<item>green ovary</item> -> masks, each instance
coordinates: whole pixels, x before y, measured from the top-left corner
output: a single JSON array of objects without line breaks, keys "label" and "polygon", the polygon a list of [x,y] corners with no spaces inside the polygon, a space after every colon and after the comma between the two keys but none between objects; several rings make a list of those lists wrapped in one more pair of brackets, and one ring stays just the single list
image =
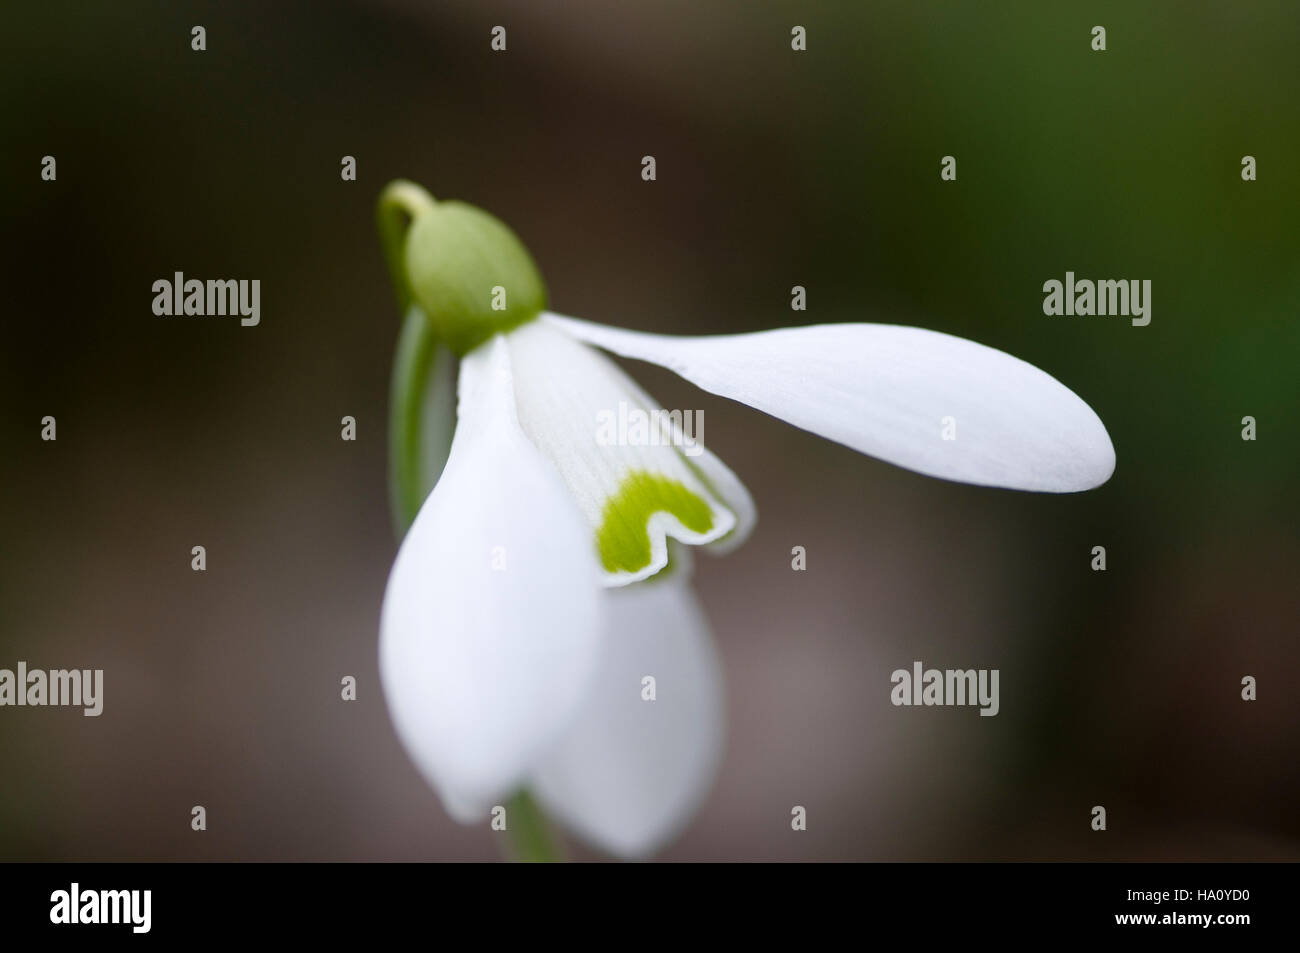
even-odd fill
[{"label": "green ovary", "polygon": [[597,542],[603,566],[609,572],[636,572],[651,564],[651,543],[647,523],[655,512],[669,512],[688,530],[698,533],[707,533],[713,527],[713,516],[709,505],[681,482],[643,471],[633,471],[624,478],[617,491],[606,503],[603,509],[601,525],[597,532]]}]

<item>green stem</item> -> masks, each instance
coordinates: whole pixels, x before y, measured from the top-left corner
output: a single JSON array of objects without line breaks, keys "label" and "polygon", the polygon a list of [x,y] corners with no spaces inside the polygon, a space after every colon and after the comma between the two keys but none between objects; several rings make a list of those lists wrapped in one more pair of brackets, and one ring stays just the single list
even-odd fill
[{"label": "green stem", "polygon": [[434,198],[420,186],[406,180],[394,180],[381,191],[377,211],[378,230],[403,320],[396,351],[390,395],[389,438],[390,501],[395,529],[399,539],[403,537],[439,476],[446,461],[455,420],[455,398],[453,370],[449,351],[440,342],[425,314],[412,303],[405,263],[405,234],[416,217],[434,208]]},{"label": "green stem", "polygon": [[526,863],[544,863],[561,862],[565,859],[557,841],[551,831],[544,814],[526,789],[521,789],[506,804],[507,830],[510,836],[512,855],[516,861]]},{"label": "green stem", "polygon": [[455,367],[450,351],[439,343],[430,323],[418,306],[408,310],[398,339],[390,393],[389,448],[390,501],[395,532],[399,540],[405,535],[424,501],[439,478],[448,456],[455,423]]},{"label": "green stem", "polygon": [[392,282],[398,298],[399,312],[404,315],[408,312],[411,299],[404,258],[405,234],[411,223],[418,214],[432,209],[436,203],[432,195],[416,183],[398,179],[388,184],[381,193],[377,213],[377,223]]}]

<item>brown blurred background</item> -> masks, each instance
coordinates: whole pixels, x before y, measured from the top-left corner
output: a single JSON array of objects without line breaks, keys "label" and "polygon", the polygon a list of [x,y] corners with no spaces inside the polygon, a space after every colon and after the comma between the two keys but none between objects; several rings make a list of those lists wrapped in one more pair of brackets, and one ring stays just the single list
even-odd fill
[{"label": "brown blurred background", "polygon": [[[938,483],[853,454],[640,364],[630,369],[667,406],[705,409],[708,444],[746,480],[761,510],[756,536],[730,558],[697,560],[698,587],[717,631],[728,681],[728,754],[707,804],[664,859],[1294,859],[1300,856],[1298,670],[1300,256],[1296,47],[1300,10],[1292,3],[1094,3],[462,2],[48,3],[6,7],[0,50],[6,306],[0,361],[4,453],[0,455],[0,666],[104,668],[105,714],[94,720],[73,709],[0,708],[0,859],[495,859],[494,835],[450,822],[397,743],[376,680],[377,617],[394,545],[386,500],[386,391],[398,321],[372,221],[377,190],[397,175],[486,208],[513,225],[543,267],[555,310],[617,325],[691,334],[863,319],[923,325],[998,346],[1045,369],[1083,396],[1105,420],[1119,454],[1115,478],[1092,494],[1056,498]],[[1001,714],[890,706],[889,673],[918,659],[933,666],[1001,669]],[[1153,321],[1043,317],[1041,284],[1065,274],[1153,279]],[[153,316],[151,283],[174,273],[262,280],[262,322]],[[939,182],[939,157],[957,156],[958,182]],[[809,311],[789,312],[791,285],[807,286]],[[342,675],[358,677],[359,701],[339,701]],[[790,52],[792,25],[808,28],[808,53]],[[789,830],[791,805],[808,807],[808,831]],[[1109,571],[1089,571],[1092,546],[1107,546]],[[359,441],[339,440],[342,415],[357,417]],[[494,25],[507,26],[508,53],[488,49]],[[340,181],[341,156],[357,157],[358,182]],[[791,546],[807,547],[808,572],[790,571]],[[1109,830],[1090,831],[1092,805],[1107,806]],[[1244,154],[1258,157],[1259,181],[1240,181]],[[208,831],[189,830],[193,804],[208,808]],[[190,571],[190,548],[207,547],[208,572]],[[657,156],[658,182],[640,180],[643,154]],[[1089,49],[1092,25],[1108,28],[1108,51]],[[57,417],[58,442],[40,441],[42,416]],[[207,28],[207,52],[190,51],[191,26]],[[1246,674],[1259,679],[1258,702],[1239,699]],[[1258,441],[1239,439],[1245,414],[1258,418]],[[57,157],[58,181],[40,181],[45,154]]]}]

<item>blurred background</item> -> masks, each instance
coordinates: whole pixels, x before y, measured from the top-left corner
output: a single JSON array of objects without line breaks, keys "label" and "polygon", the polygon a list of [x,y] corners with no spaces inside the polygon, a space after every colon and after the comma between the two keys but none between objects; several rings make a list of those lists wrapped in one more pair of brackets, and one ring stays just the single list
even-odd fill
[{"label": "blurred background", "polygon": [[[5,319],[0,327],[0,668],[104,668],[105,710],[0,708],[0,860],[493,860],[501,854],[492,834],[452,823],[398,745],[377,684],[377,613],[395,547],[386,498],[386,399],[398,318],[372,220],[377,191],[398,175],[490,210],[515,228],[544,270],[554,310],[612,324],[675,333],[733,332],[801,323],[877,320],[942,329],[1013,353],[1064,381],[1105,420],[1119,455],[1115,478],[1094,493],[1052,498],[936,482],[852,453],[642,365],[626,365],[666,407],[704,409],[708,445],[746,480],[761,511],[756,535],[731,557],[697,559],[697,585],[716,629],[728,683],[730,736],[717,784],[689,828],[660,855],[667,860],[1292,859],[1299,857],[1300,459],[1300,238],[1295,3],[576,2],[207,3],[11,4],[0,44]],[[920,659],[928,666],[1001,669],[1001,713],[891,706],[889,672]],[[174,273],[262,280],[261,323],[153,316],[151,283]],[[1080,277],[1152,279],[1152,320],[1044,317],[1041,284],[1070,270]],[[808,288],[808,312],[789,311],[792,285]],[[939,181],[941,156],[957,157],[957,182]],[[339,680],[357,676],[358,701],[340,702]],[[1258,158],[1258,182],[1240,180],[1241,156]],[[340,181],[341,156],[357,157],[358,181]],[[190,548],[207,547],[207,573],[190,571]],[[790,831],[793,804],[808,808],[808,831]],[[793,25],[807,27],[808,52],[790,51]],[[190,831],[193,804],[207,807],[208,831]],[[41,156],[57,157],[57,181],[40,181]],[[358,420],[358,441],[340,441],[341,416]],[[42,416],[57,417],[57,442],[40,441]],[[807,547],[808,571],[790,571],[793,545]],[[1240,700],[1242,676],[1258,678],[1258,701]],[[508,52],[488,49],[496,24],[507,27]],[[190,51],[191,26],[207,29],[207,52]],[[1089,570],[1094,545],[1107,547],[1108,571]],[[1090,50],[1092,26],[1107,27],[1107,51]],[[1105,834],[1088,826],[1096,804],[1109,811]],[[639,177],[644,154],[657,157],[657,182]],[[1257,441],[1240,439],[1242,416],[1258,419]]]}]

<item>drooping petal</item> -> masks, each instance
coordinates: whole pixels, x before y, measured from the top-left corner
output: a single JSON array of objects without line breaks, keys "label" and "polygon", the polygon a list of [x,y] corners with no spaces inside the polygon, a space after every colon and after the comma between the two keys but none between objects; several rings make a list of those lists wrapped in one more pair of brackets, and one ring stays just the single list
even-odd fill
[{"label": "drooping petal", "polygon": [[591,535],[561,479],[521,432],[515,415],[508,348],[499,336],[463,358],[459,386],[459,420],[445,470],[404,538],[389,578],[381,616],[380,671],[385,695],[400,738],[420,771],[442,794],[450,812],[461,821],[478,816],[514,790],[568,724],[585,695],[600,652],[601,592]]},{"label": "drooping petal", "polygon": [[734,543],[747,534],[753,522],[754,507],[739,480],[695,439],[700,436],[698,411],[666,413],[605,356],[542,322],[533,322],[508,334],[515,376],[515,391],[520,424],[532,442],[556,465],[595,535],[607,585],[622,585],[652,576],[666,565],[668,537],[689,544]]},{"label": "drooping petal", "polygon": [[917,328],[875,324],[822,325],[737,335],[679,337],[633,332],[549,314],[546,320],[580,339],[624,356],[662,364],[708,392],[732,398],[861,452],[928,475],[974,484],[1052,492],[1074,492],[1104,484],[1114,470],[1115,452],[1103,423],[1085,402],[1048,374],[1010,355],[958,337]]},{"label": "drooping petal", "polygon": [[[625,857],[644,857],[663,845],[685,825],[705,797],[715,774],[723,746],[724,712],[719,664],[708,624],[691,587],[689,570],[607,591],[609,630],[593,689],[570,729],[533,777],[533,790],[550,814],[585,839],[610,852]],[[646,700],[651,686],[645,679],[653,678],[653,700]]]}]

